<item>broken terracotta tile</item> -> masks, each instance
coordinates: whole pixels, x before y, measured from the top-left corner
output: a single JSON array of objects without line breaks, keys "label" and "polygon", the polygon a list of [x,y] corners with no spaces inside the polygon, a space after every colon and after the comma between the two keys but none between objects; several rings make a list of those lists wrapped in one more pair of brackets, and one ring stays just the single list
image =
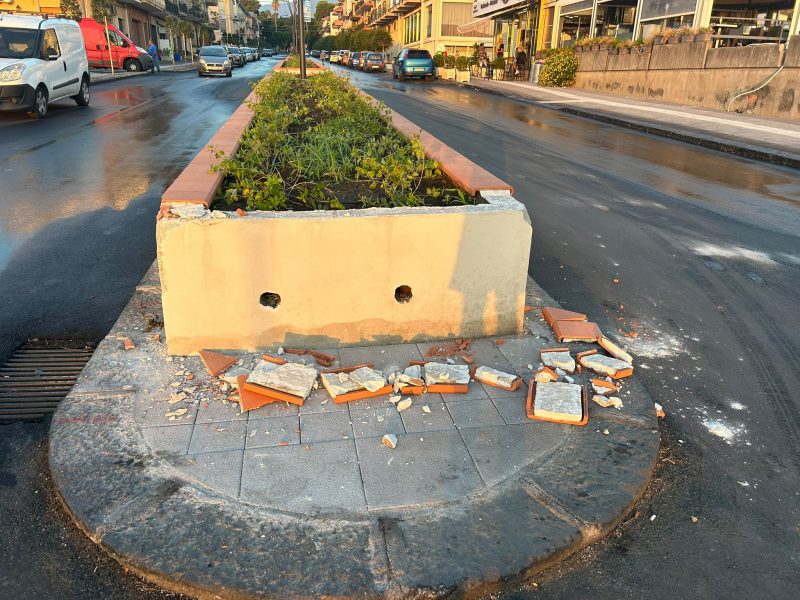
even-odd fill
[{"label": "broken terracotta tile", "polygon": [[327,369],[320,372],[323,373],[332,374],[341,373],[349,373],[358,369],[365,367],[372,369],[374,368],[374,363],[365,363],[363,364],[341,367],[333,369]]},{"label": "broken terracotta tile", "polygon": [[605,336],[601,336],[598,342],[601,347],[613,357],[628,363],[632,365],[633,361],[632,356],[617,344],[616,344]]},{"label": "broken terracotta tile", "polygon": [[506,373],[489,367],[481,366],[476,369],[474,375],[474,379],[488,385],[509,391],[513,391],[517,389],[521,386],[522,381],[517,375]]},{"label": "broken terracotta tile", "polygon": [[243,209],[239,208],[237,208],[236,213],[238,216],[243,217],[247,216],[247,214]]},{"label": "broken terracotta tile", "polygon": [[272,356],[268,354],[262,354],[261,358],[266,361],[278,365],[286,364],[287,362],[286,360],[281,358]]},{"label": "broken terracotta tile", "polygon": [[469,388],[468,384],[458,384],[443,383],[439,384],[427,385],[426,391],[431,393],[450,394],[465,394],[469,392]]},{"label": "broken terracotta tile", "polygon": [[216,376],[236,362],[238,358],[206,350],[202,350],[198,353],[211,376]]},{"label": "broken terracotta tile", "polygon": [[633,375],[633,369],[632,365],[618,359],[604,355],[598,354],[596,350],[591,350],[577,355],[578,361],[582,366],[595,372],[603,375],[607,375],[614,379],[619,379]]},{"label": "broken terracotta tile", "polygon": [[385,434],[382,439],[382,444],[390,449],[394,449],[397,445],[397,439],[396,435],[392,434]]},{"label": "broken terracotta tile", "polygon": [[619,387],[612,383],[602,379],[593,378],[591,381],[592,389],[595,394],[599,394],[604,396],[608,396],[618,391]]},{"label": "broken terracotta tile", "polygon": [[496,339],[494,343],[495,347],[499,347],[504,344],[505,344],[505,340],[501,338],[497,339]]},{"label": "broken terracotta tile", "polygon": [[363,389],[338,395],[332,398],[334,403],[338,404],[376,397],[389,394],[392,392],[392,387],[388,385],[374,391]]},{"label": "broken terracotta tile", "polygon": [[543,366],[536,372],[534,376],[534,380],[538,383],[545,383],[559,380],[559,377],[555,371],[549,367]]},{"label": "broken terracotta tile", "polygon": [[240,405],[240,411],[244,412],[258,408],[267,404],[280,401],[278,400],[246,389],[246,385],[247,375],[239,375],[238,378],[237,384],[239,391],[238,395],[239,397],[238,401]]},{"label": "broken terracotta tile", "polygon": [[569,373],[574,373],[576,364],[570,353],[568,348],[554,348],[552,349],[540,349],[540,359],[544,365],[553,369],[560,368]]},{"label": "broken terracotta tile", "polygon": [[566,321],[587,321],[588,317],[584,314],[571,311],[555,307],[543,307],[542,312],[543,316],[548,325],[552,327],[554,322],[559,320]]},{"label": "broken terracotta tile", "polygon": [[602,332],[595,322],[583,321],[574,321],[565,320],[561,321],[555,321],[551,326],[556,338],[559,343],[570,342],[597,342],[602,336]]},{"label": "broken terracotta tile", "polygon": [[123,346],[126,351],[134,349],[136,346],[134,342],[128,337],[125,337],[123,341]]}]

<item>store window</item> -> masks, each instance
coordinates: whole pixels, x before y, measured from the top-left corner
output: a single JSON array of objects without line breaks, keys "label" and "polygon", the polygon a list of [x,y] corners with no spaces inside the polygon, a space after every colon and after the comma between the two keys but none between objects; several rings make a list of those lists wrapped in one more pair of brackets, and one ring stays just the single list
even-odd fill
[{"label": "store window", "polygon": [[463,36],[469,37],[473,34],[469,32],[463,34],[458,32],[458,27],[469,23],[472,19],[472,5],[470,4],[447,2],[442,3],[442,21],[441,32],[442,36],[460,37]]},{"label": "store window", "polygon": [[404,43],[408,44],[420,41],[421,31],[421,11],[418,11],[405,18],[405,26]]},{"label": "store window", "polygon": [[426,37],[428,38],[432,37],[432,9],[433,9],[432,5],[427,6],[427,11],[426,20],[427,24]]}]

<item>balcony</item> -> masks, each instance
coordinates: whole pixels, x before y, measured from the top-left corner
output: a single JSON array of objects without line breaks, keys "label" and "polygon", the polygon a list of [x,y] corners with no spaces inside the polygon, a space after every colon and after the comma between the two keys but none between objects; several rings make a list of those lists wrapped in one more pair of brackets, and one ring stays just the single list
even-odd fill
[{"label": "balcony", "polygon": [[392,12],[397,15],[404,15],[410,12],[421,5],[421,0],[400,0],[390,8],[388,12]]},{"label": "balcony", "polygon": [[367,13],[374,7],[374,3],[369,0],[358,0],[354,7],[354,13],[360,15]]}]

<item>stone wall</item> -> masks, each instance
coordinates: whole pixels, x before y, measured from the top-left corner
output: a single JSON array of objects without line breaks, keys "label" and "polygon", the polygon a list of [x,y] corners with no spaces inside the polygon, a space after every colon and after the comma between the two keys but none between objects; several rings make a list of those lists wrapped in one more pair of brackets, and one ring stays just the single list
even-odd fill
[{"label": "stone wall", "polygon": [[[665,44],[653,46],[651,51],[641,50],[637,52],[614,54],[607,51],[582,52],[578,54],[580,65],[576,78],[575,88],[613,94],[644,100],[651,100],[721,110],[725,110],[732,97],[764,81],[775,72],[783,59],[784,47],[775,45],[752,46],[733,48],[710,48],[704,41],[678,44]],[[784,68],[767,86],[735,101],[731,108],[736,111],[790,120],[800,119],[800,36],[794,36],[786,51]]]}]

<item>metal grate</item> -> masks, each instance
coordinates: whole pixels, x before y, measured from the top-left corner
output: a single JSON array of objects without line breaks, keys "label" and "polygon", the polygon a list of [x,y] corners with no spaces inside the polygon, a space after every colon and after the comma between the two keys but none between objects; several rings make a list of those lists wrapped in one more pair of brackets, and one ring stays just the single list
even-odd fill
[{"label": "metal grate", "polygon": [[0,369],[0,422],[35,420],[54,412],[58,402],[68,394],[85,365],[91,357],[94,350],[94,344],[77,344],[73,342],[44,342],[38,341],[29,342],[18,348]]}]

